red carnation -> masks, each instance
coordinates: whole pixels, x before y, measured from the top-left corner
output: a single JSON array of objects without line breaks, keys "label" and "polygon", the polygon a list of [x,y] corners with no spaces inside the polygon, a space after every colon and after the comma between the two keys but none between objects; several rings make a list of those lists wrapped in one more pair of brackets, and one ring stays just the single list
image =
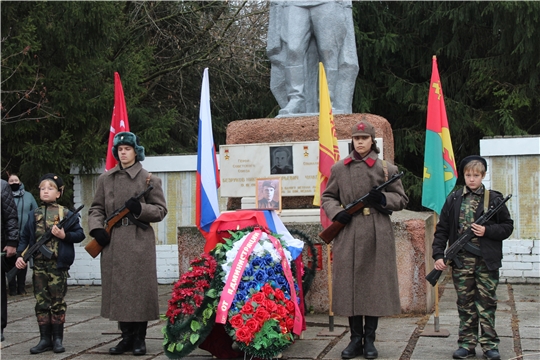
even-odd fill
[{"label": "red carnation", "polygon": [[253,317],[254,318],[260,323],[262,324],[263,323],[269,319],[270,319],[270,314],[264,309],[259,307],[255,313]]},{"label": "red carnation", "polygon": [[292,301],[288,300],[287,302],[286,300],[286,307],[288,311],[288,312],[293,313],[294,313],[295,309],[294,303]]},{"label": "red carnation", "polygon": [[285,300],[285,296],[282,290],[280,289],[276,289],[274,295],[276,299],[280,301],[284,301]]},{"label": "red carnation", "polygon": [[276,312],[282,317],[285,318],[289,313],[285,307],[281,305],[278,305],[277,308]]},{"label": "red carnation", "polygon": [[274,293],[274,291],[272,287],[267,283],[262,288],[262,290],[266,296],[273,295]]},{"label": "red carnation", "polygon": [[245,326],[236,331],[236,337],[238,341],[243,342],[247,345],[249,344],[253,337],[252,332]]},{"label": "red carnation", "polygon": [[289,329],[293,329],[294,323],[294,322],[293,318],[289,317],[286,320],[287,328]]},{"label": "red carnation", "polygon": [[248,328],[253,332],[251,333],[255,333],[259,331],[261,327],[261,324],[254,318],[250,318],[252,319],[247,320],[246,324],[245,324],[247,328]]},{"label": "red carnation", "polygon": [[254,313],[254,309],[252,303],[251,305],[251,301],[247,301],[242,308],[240,312],[243,314],[245,314],[249,315]]},{"label": "red carnation", "polygon": [[244,321],[242,316],[241,314],[237,314],[231,318],[229,322],[230,322],[231,326],[233,326],[233,328],[239,328],[243,326],[244,325]]},{"label": "red carnation", "polygon": [[277,309],[277,305],[274,301],[267,299],[263,301],[262,304],[269,312],[275,312]]},{"label": "red carnation", "polygon": [[254,294],[251,299],[254,302],[261,304],[264,299],[266,298],[264,293],[260,292],[257,292],[259,293]]}]

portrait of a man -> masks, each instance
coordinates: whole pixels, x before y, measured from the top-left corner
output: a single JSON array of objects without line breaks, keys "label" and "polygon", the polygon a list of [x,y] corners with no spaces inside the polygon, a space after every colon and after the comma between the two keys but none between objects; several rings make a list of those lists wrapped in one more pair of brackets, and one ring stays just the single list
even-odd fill
[{"label": "portrait of a man", "polygon": [[278,210],[280,209],[279,192],[279,179],[274,180],[262,179],[258,179],[257,184],[257,209],[271,209]]},{"label": "portrait of a man", "polygon": [[279,147],[270,147],[271,163],[271,174],[293,174],[293,167],[292,146],[281,146]]}]

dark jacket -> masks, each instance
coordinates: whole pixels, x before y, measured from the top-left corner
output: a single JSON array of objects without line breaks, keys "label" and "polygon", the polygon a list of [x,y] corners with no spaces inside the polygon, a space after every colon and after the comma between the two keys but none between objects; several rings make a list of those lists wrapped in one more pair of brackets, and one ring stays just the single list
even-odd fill
[{"label": "dark jacket", "polygon": [[21,234],[26,224],[28,217],[28,213],[37,208],[38,206],[34,197],[30,192],[26,191],[23,183],[20,183],[20,187],[18,191],[12,192],[14,200],[16,204],[18,213],[19,223],[19,230],[20,234]]},{"label": "dark jacket", "polygon": [[[73,264],[75,257],[74,243],[79,243],[83,241],[85,237],[84,232],[80,224],[80,219],[78,215],[73,217],[64,224],[64,229],[66,236],[63,240],[59,240],[58,250],[57,267],[59,269],[68,269]],[[35,237],[36,229],[36,223],[35,212],[38,208],[31,211],[28,215],[28,219],[25,227],[22,232],[17,252],[19,255],[24,251],[27,246],[32,246],[36,241]],[[72,211],[68,211],[67,216],[71,215]]]},{"label": "dark jacket", "polygon": [[[484,236],[479,238],[480,248],[485,262],[489,270],[493,271],[499,269],[502,265],[502,241],[510,236],[513,231],[513,221],[506,206],[503,206],[485,225],[485,232]],[[432,247],[433,251],[433,258],[435,261],[444,257],[447,240],[451,246],[458,238],[459,216],[462,200],[463,188],[451,193],[447,198],[441,212],[439,221],[437,225]],[[495,206],[499,200],[503,200],[503,196],[500,192],[493,190],[489,190],[489,207]],[[484,195],[482,195],[477,209],[475,213],[475,222],[484,212]]]},{"label": "dark jacket", "polygon": [[10,246],[17,247],[19,238],[17,207],[13,198],[11,189],[6,181],[2,179],[1,183],[1,249],[3,250],[5,246]]}]

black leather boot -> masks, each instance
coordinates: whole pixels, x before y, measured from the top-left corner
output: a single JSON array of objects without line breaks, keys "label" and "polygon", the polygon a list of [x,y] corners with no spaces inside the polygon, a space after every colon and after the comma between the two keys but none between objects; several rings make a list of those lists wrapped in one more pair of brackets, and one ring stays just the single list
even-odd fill
[{"label": "black leather boot", "polygon": [[342,359],[351,359],[363,354],[363,349],[362,343],[363,333],[363,316],[354,316],[348,318],[350,327],[351,335],[351,340],[347,347],[342,351],[341,355]]},{"label": "black leather boot", "polygon": [[125,322],[119,322],[119,326],[122,333],[122,339],[116,346],[109,349],[109,354],[115,355],[119,354],[123,354],[125,352],[133,350],[133,331],[134,333],[133,324],[135,323]]},{"label": "black leather boot", "polygon": [[135,330],[134,330],[133,353],[133,355],[137,356],[146,354],[146,349],[145,340],[147,329],[147,322],[136,322],[134,326]]},{"label": "black leather boot", "polygon": [[365,316],[364,339],[364,357],[367,359],[375,359],[379,356],[377,350],[374,345],[376,331],[378,324],[378,317],[369,316]]},{"label": "black leather boot", "polygon": [[30,349],[30,353],[34,354],[38,354],[43,352],[52,350],[53,348],[53,344],[51,338],[51,324],[42,324],[44,325],[39,325],[40,335],[40,340],[38,344]]},{"label": "black leather boot", "polygon": [[64,325],[65,324],[62,323],[58,324],[52,324],[52,332],[53,352],[56,353],[61,353],[65,351],[65,349],[62,344],[63,340]]}]

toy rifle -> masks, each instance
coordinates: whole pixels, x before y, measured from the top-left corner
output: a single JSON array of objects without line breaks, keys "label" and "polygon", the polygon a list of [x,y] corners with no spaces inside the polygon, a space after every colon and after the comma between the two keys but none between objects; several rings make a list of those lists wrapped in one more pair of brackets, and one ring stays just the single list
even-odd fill
[{"label": "toy rifle", "polygon": [[[346,225],[338,221],[333,221],[333,223],[321,232],[320,231],[319,236],[325,243],[329,244],[338,234]],[[369,193],[356,200],[346,206],[344,210],[351,215],[352,215],[360,210],[365,207]],[[389,180],[375,188],[377,190],[382,190],[392,183],[401,178],[404,174],[402,171],[401,173],[393,175]],[[377,210],[383,213],[390,215],[392,212],[381,207],[376,205],[373,205]]]},{"label": "toy rifle", "polygon": [[[140,227],[144,229],[148,228],[148,225],[137,220],[133,216],[128,208],[124,205],[112,213],[105,221],[105,229],[110,237],[113,227],[124,218],[126,217],[135,224]],[[94,258],[98,256],[101,252],[103,248],[95,239],[91,239],[84,249]],[[153,189],[153,185],[149,185],[146,190],[135,196],[136,199],[139,199],[144,196]]]},{"label": "toy rifle", "polygon": [[[38,251],[42,253],[47,259],[51,259],[53,254],[50,249],[45,246],[46,243],[52,239],[52,227],[36,241],[36,243],[31,246],[29,246],[23,251],[22,256],[23,260],[27,262],[36,255]],[[72,218],[77,215],[84,206],[82,205],[76,209],[76,210],[66,217],[61,220],[56,226],[59,228],[61,228]],[[13,267],[6,275],[8,283],[14,278],[19,270],[17,267]]]},{"label": "toy rifle", "polygon": [[[444,258],[445,264],[452,260],[458,269],[464,267],[457,257],[458,252],[463,248],[468,251],[476,255],[481,256],[480,249],[468,242],[475,237],[471,226],[450,246],[446,249]],[[483,225],[497,213],[512,196],[510,193],[507,197],[502,200],[495,206],[490,207],[485,213],[474,222],[474,224]],[[443,271],[434,269],[424,278],[434,287],[436,284]]]}]

